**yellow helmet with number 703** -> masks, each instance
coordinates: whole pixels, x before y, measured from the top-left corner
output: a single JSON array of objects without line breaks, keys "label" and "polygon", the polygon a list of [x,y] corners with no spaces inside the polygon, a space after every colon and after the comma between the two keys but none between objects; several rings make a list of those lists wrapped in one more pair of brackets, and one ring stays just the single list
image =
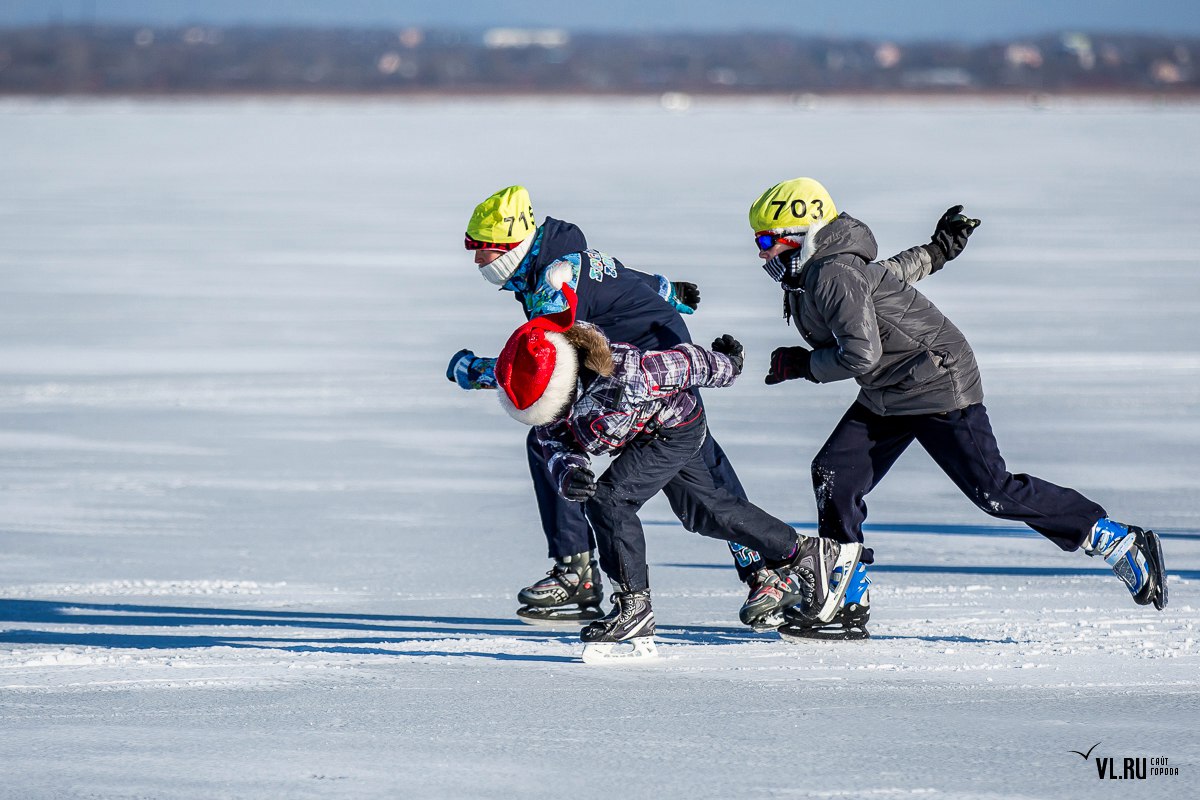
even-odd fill
[{"label": "yellow helmet with number 703", "polygon": [[825,223],[837,217],[838,213],[830,195],[821,183],[811,178],[801,177],[779,183],[766,190],[752,205],[749,212],[749,223],[755,233],[802,233],[816,222]]}]

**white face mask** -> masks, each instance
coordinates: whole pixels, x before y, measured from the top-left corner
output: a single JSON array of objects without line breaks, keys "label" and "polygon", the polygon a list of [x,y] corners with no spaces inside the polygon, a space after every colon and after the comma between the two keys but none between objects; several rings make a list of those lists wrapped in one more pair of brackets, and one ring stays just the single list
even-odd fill
[{"label": "white face mask", "polygon": [[511,277],[529,251],[535,234],[531,234],[525,239],[519,245],[488,264],[479,266],[480,272],[486,280],[496,286],[503,287]]}]

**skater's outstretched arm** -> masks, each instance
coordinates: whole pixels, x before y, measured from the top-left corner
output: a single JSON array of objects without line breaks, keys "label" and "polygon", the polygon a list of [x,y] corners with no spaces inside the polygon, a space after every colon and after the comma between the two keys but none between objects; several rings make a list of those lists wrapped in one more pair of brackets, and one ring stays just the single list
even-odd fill
[{"label": "skater's outstretched arm", "polygon": [[634,396],[641,400],[664,398],[695,387],[718,388],[731,385],[741,370],[730,356],[717,352],[712,352],[693,344],[681,344],[665,351],[648,351],[643,354],[640,364],[642,381],[634,384],[630,387]]},{"label": "skater's outstretched arm", "polygon": [[458,384],[463,390],[486,389],[497,389],[494,371],[496,359],[477,357],[471,350],[463,349],[454,354],[451,358],[446,373],[447,379]]},{"label": "skater's outstretched arm", "polygon": [[[543,273],[542,278],[533,291],[519,296],[529,319],[557,314],[567,310],[570,306],[562,288],[566,284],[574,289],[578,282],[579,262],[576,254],[574,262],[569,257],[553,262]],[[464,389],[496,389],[497,385],[494,370],[497,358],[477,357],[471,350],[459,350],[452,358],[447,369],[447,378]]]},{"label": "skater's outstretched arm", "polygon": [[936,258],[931,248],[926,245],[919,245],[904,250],[887,259],[876,262],[905,283],[912,284],[928,276],[944,265],[945,259],[940,257]]},{"label": "skater's outstretched arm", "polygon": [[877,262],[906,283],[912,284],[940,270],[945,264],[962,253],[972,232],[980,224],[980,220],[969,218],[962,214],[963,205],[956,205],[947,210],[939,220],[929,243],[907,249],[889,258]]}]

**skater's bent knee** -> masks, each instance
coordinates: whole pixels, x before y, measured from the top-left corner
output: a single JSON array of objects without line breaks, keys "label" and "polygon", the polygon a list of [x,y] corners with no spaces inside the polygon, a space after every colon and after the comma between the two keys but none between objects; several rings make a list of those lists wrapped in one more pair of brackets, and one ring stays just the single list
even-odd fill
[{"label": "skater's bent knee", "polygon": [[834,465],[830,462],[823,461],[818,458],[812,462],[811,469],[812,484],[818,497],[830,498],[840,493],[851,497],[858,489],[855,481],[846,479],[842,475],[842,480],[838,480],[838,472]]},{"label": "skater's bent knee", "polygon": [[602,485],[597,487],[595,494],[584,503],[585,511],[590,514],[596,511],[605,510],[610,511],[620,504],[611,488]]},{"label": "skater's bent knee", "polygon": [[632,496],[629,492],[619,490],[602,482],[597,487],[594,495],[585,502],[585,510],[589,513],[596,511],[603,511],[607,513],[631,513],[636,515],[637,511],[641,504],[636,497]]},{"label": "skater's bent knee", "polygon": [[833,462],[822,459],[819,454],[810,464],[810,472],[815,482],[819,480],[826,480],[832,477],[835,473],[835,468]]}]

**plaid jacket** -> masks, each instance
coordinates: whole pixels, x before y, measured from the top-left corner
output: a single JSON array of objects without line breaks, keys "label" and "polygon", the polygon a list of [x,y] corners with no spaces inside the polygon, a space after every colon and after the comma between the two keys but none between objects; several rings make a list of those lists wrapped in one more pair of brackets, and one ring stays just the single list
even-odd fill
[{"label": "plaid jacket", "polygon": [[612,347],[615,370],[611,377],[596,377],[573,403],[566,418],[535,429],[555,484],[560,487],[568,470],[588,467],[590,455],[613,454],[641,434],[684,425],[697,419],[703,412],[691,387],[726,387],[738,376],[730,359],[692,344],[681,344],[664,351],[643,351],[623,343],[614,343]]}]

